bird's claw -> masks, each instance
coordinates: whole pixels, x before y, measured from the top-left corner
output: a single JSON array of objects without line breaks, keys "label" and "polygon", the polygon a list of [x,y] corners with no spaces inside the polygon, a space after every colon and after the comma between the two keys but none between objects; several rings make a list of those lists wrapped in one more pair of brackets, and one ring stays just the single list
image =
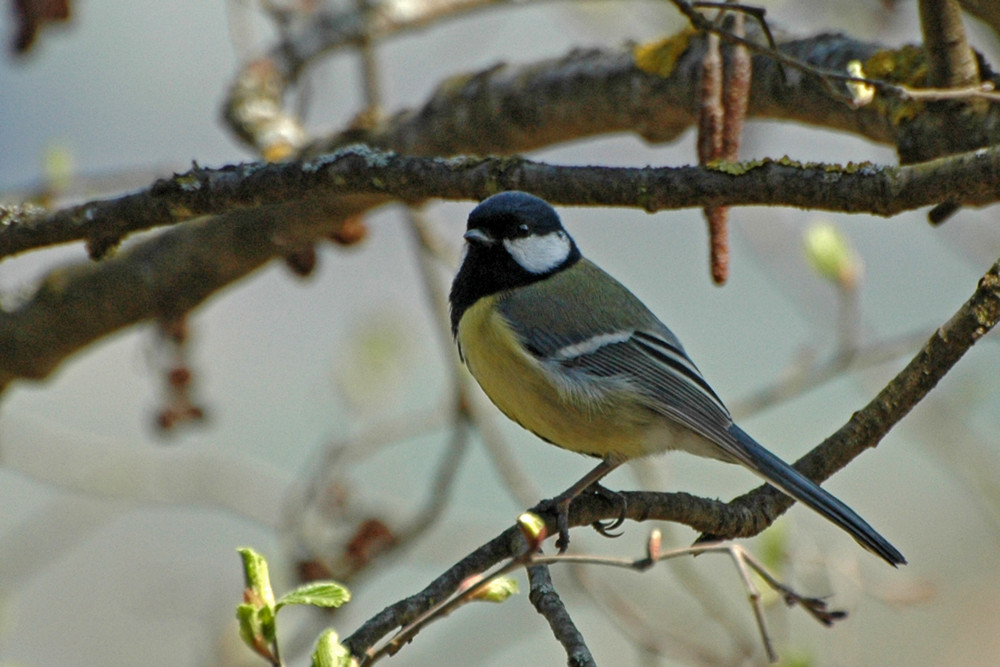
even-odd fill
[{"label": "bird's claw", "polygon": [[608,489],[596,482],[591,488],[594,492],[610,502],[619,504],[620,509],[619,514],[614,520],[600,521],[599,520],[590,525],[601,535],[609,538],[615,538],[621,536],[624,532],[614,532],[624,524],[626,518],[627,508],[627,499],[623,494]]},{"label": "bird's claw", "polygon": [[[570,540],[569,535],[569,508],[576,495],[568,496],[563,495],[543,501],[535,509],[544,513],[555,513],[558,536],[555,543],[559,554],[563,554],[568,548]],[[603,536],[611,538],[620,536],[622,532],[614,532],[623,525],[626,518],[627,508],[627,502],[625,496],[618,492],[610,490],[595,482],[585,491],[594,493],[611,502],[619,505],[620,511],[616,519],[604,521],[597,521],[591,524],[594,529]]]}]

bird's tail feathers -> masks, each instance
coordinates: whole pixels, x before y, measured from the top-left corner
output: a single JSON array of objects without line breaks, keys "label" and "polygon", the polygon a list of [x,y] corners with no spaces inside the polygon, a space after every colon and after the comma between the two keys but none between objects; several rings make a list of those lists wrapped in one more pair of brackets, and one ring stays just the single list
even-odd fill
[{"label": "bird's tail feathers", "polygon": [[742,450],[746,455],[746,460],[741,462],[772,485],[796,500],[806,505],[846,531],[864,548],[879,556],[893,566],[907,563],[903,555],[856,513],[842,502],[763,447],[736,425],[732,425],[729,430],[736,438]]}]

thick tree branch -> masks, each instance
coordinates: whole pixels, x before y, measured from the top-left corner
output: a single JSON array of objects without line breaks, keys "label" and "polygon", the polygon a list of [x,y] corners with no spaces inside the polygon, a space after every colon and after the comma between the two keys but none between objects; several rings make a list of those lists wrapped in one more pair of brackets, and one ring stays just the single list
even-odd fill
[{"label": "thick tree branch", "polygon": [[[705,49],[705,36],[683,32],[660,41],[623,50],[574,51],[562,58],[519,66],[500,64],[483,71],[455,76],[444,82],[422,107],[397,113],[370,128],[349,130],[309,145],[303,154],[316,155],[358,141],[411,154],[440,155],[469,154],[506,154],[525,151],[585,137],[618,132],[634,132],[652,143],[672,140],[695,123],[700,62]],[[851,132],[871,140],[896,146],[904,163],[1000,143],[1000,104],[982,104],[947,125],[959,127],[942,138],[934,114],[922,113],[925,102],[912,98],[905,90],[926,88],[927,54],[922,48],[904,47],[894,51],[839,35],[821,35],[778,45],[786,59],[812,68],[810,77],[795,69],[786,74],[772,56],[758,53],[752,60],[753,74],[747,117],[793,120],[800,123]],[[884,82],[874,104],[853,109],[838,92],[851,61],[860,61],[867,77]]]},{"label": "thick tree branch", "polygon": [[314,202],[241,210],[177,227],[103,262],[78,264],[50,272],[31,299],[12,311],[0,313],[0,388],[16,377],[43,378],[68,356],[101,337],[126,326],[151,318],[172,319],[197,305],[221,287],[238,280],[271,259],[303,246],[330,228],[329,215]]},{"label": "thick tree branch", "polygon": [[304,163],[242,165],[215,170],[198,169],[156,183],[150,189],[114,200],[93,202],[46,215],[12,212],[0,231],[0,257],[57,240],[87,238],[93,248],[104,248],[129,232],[209,214],[217,217],[177,228],[102,262],[53,271],[34,295],[12,311],[0,312],[0,388],[16,378],[44,378],[67,356],[104,335],[145,319],[173,317],[194,307],[217,290],[251,272],[273,257],[282,257],[332,233],[345,219],[378,204],[396,199],[412,202],[428,198],[479,199],[504,189],[524,189],[558,204],[642,207],[649,211],[707,205],[781,205],[886,215],[947,200],[958,204],[979,205],[1000,199],[1000,146],[908,167],[804,165],[782,160],[712,167],[647,168],[563,167],[517,159],[429,159],[380,153],[361,147]]},{"label": "thick tree branch", "polygon": [[[373,125],[351,129],[307,146],[305,155],[323,154],[350,143],[361,142],[410,154],[436,155],[516,153],[589,136],[618,132],[634,132],[651,142],[671,141],[694,123],[698,68],[705,49],[705,35],[688,29],[658,42],[619,49],[576,50],[563,57],[525,65],[499,64],[484,71],[463,73],[446,80],[422,107],[400,112]],[[872,140],[899,146],[905,163],[995,143],[1000,139],[996,108],[983,106],[953,135],[951,151],[920,149],[919,137],[933,141],[937,128],[924,126],[916,104],[901,89],[926,86],[927,54],[922,48],[893,50],[832,33],[795,40],[784,38],[774,53],[760,35],[740,41],[756,50],[753,63],[755,78],[750,96],[749,117],[791,119],[801,123],[852,132]],[[363,33],[360,15],[351,12],[310,22],[268,56],[248,65],[235,82],[225,112],[236,134],[272,157],[283,157],[302,146],[305,136],[296,118],[281,109],[285,89],[304,65],[330,49],[359,42]],[[861,61],[867,76],[884,80],[877,104],[855,109],[844,103],[848,62]],[[371,34],[376,38],[421,22],[421,18],[385,22],[384,12],[396,5],[384,2],[374,14]],[[492,5],[491,0],[438,0],[425,6],[433,17]],[[687,3],[676,2],[699,29],[720,30]],[[726,31],[719,32],[729,40],[737,39]]]},{"label": "thick tree branch", "polygon": [[447,598],[455,592],[468,577],[478,575],[501,561],[524,552],[527,546],[521,530],[516,526],[512,526],[492,540],[480,547],[450,568],[417,594],[394,603],[368,620],[352,634],[341,642],[356,656],[362,655],[395,628],[404,626],[412,622],[438,602]]},{"label": "thick tree branch", "polygon": [[[700,61],[705,50],[705,37],[688,30],[656,42],[617,49],[575,50],[562,57],[524,65],[498,64],[485,70],[460,74],[444,81],[421,107],[399,112],[368,129],[346,131],[306,146],[305,155],[317,155],[357,141],[410,154],[436,155],[517,153],[591,136],[622,132],[635,133],[652,143],[671,141],[696,123]],[[753,59],[754,79],[749,97],[748,117],[786,119],[851,132],[881,143],[894,143],[898,131],[891,119],[895,105],[854,109],[832,95],[820,76],[786,75],[770,56],[757,54]],[[847,75],[847,63],[855,59],[864,62],[884,50],[879,45],[859,42],[837,34],[780,43],[781,52],[821,70]]]},{"label": "thick tree branch", "polygon": [[392,200],[416,202],[431,198],[479,200],[500,190],[520,188],[562,205],[632,206],[651,211],[710,205],[777,205],[887,216],[944,201],[976,206],[1000,201],[1000,148],[989,148],[909,166],[803,164],[785,159],[700,167],[627,168],[554,166],[521,158],[468,158],[444,159],[410,157],[353,147],[312,160],[289,163],[249,163],[217,169],[198,168],[155,183],[148,189],[115,199],[93,201],[53,212],[35,208],[0,209],[0,258],[58,243],[86,240],[97,257],[130,233],[205,216],[308,200],[331,216],[330,224]]}]

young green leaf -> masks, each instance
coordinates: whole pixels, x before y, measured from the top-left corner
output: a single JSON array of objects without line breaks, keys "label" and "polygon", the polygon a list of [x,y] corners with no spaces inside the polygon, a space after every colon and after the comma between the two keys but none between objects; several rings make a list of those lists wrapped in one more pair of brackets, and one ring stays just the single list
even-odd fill
[{"label": "young green leaf", "polygon": [[237,548],[243,562],[244,574],[246,588],[253,592],[262,605],[273,606],[275,602],[269,578],[268,566],[265,558],[253,549],[248,547]]},{"label": "young green leaf", "polygon": [[333,581],[318,581],[303,585],[281,596],[276,605],[277,610],[286,605],[308,605],[327,608],[334,607],[339,607],[350,600],[350,592],[343,586]]},{"label": "young green leaf", "polygon": [[350,667],[356,664],[347,648],[340,644],[338,635],[332,628],[321,633],[312,656],[312,667]]},{"label": "young green leaf", "polygon": [[240,604],[237,608],[236,615],[238,622],[239,633],[244,642],[252,648],[263,638],[263,634],[256,607],[249,604]]}]

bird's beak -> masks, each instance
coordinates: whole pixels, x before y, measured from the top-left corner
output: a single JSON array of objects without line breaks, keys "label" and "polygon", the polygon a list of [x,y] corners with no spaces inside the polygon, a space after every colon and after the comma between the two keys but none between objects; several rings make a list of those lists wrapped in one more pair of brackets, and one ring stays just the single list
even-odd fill
[{"label": "bird's beak", "polygon": [[471,244],[486,246],[494,245],[496,241],[493,237],[481,229],[477,228],[467,230],[463,236],[465,240]]}]

